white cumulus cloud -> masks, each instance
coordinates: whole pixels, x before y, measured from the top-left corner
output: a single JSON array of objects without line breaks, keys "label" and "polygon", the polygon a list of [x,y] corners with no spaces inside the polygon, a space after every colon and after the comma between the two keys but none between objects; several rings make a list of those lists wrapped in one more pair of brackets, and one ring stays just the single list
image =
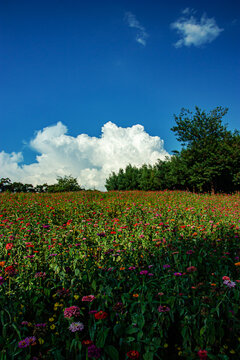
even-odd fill
[{"label": "white cumulus cloud", "polygon": [[117,172],[120,168],[124,168],[130,163],[136,166],[140,166],[145,163],[150,164],[154,164],[159,159],[163,160],[169,155],[164,149],[164,142],[157,136],[151,136],[145,131],[143,126],[137,125],[125,128],[119,127],[111,122],[106,123],[102,128],[102,133],[100,137],[91,137],[85,134],[81,134],[76,137],[73,137],[67,134],[67,127],[60,122],[55,125],[47,127],[37,132],[29,144],[32,150],[40,153],[36,157],[36,162],[27,165],[23,163],[23,155],[20,153],[13,153],[9,154],[3,151],[0,152],[0,161],[1,177],[8,177],[13,181],[19,181],[25,183],[30,183],[34,185],[46,183],[51,184],[56,182],[57,176],[71,175],[78,179],[79,184],[86,189],[93,188],[101,190],[105,190],[105,183],[106,179],[113,171]]},{"label": "white cumulus cloud", "polygon": [[145,29],[139,22],[136,18],[136,16],[130,12],[126,12],[125,17],[126,20],[129,27],[137,29],[136,41],[141,44],[141,45],[146,46],[146,40],[148,37],[148,35]]},{"label": "white cumulus cloud", "polygon": [[199,20],[193,15],[197,12],[191,9],[187,8],[182,11],[182,16],[177,20],[171,24],[171,28],[176,30],[180,37],[180,39],[174,44],[176,48],[184,46],[188,47],[192,45],[197,47],[213,41],[219,36],[223,29],[219,28],[214,18],[208,18],[206,14],[203,14]]}]

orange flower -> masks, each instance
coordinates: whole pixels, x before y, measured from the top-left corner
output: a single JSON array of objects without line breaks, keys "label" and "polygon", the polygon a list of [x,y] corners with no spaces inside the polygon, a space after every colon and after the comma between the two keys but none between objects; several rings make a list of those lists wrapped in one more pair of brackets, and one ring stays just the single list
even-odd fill
[{"label": "orange flower", "polygon": [[121,267],[120,270],[125,270],[125,267]]},{"label": "orange flower", "polygon": [[135,293],[137,294],[133,294],[134,299],[135,298],[139,297],[139,294]]},{"label": "orange flower", "polygon": [[5,261],[1,261],[0,264],[1,268],[2,267],[5,265]]},{"label": "orange flower", "polygon": [[238,263],[235,263],[235,266],[240,266],[240,262],[236,262]]}]

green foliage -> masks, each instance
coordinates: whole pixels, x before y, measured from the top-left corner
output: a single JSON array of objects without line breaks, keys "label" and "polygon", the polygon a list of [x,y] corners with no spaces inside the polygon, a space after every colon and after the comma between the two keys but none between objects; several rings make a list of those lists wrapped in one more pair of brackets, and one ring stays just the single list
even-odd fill
[{"label": "green foliage", "polygon": [[54,192],[65,192],[78,191],[82,190],[78,183],[76,178],[74,178],[71,176],[65,176],[63,177],[58,177],[57,180],[57,184],[51,185],[48,186],[48,190],[47,191],[51,193]]},{"label": "green foliage", "polygon": [[183,149],[164,161],[159,160],[156,164],[152,166],[144,164],[141,168],[134,168],[129,164],[125,170],[121,169],[118,174],[113,173],[106,181],[106,186],[107,190],[157,190],[172,189],[187,190],[201,192],[232,192],[240,189],[240,136],[238,131],[232,132],[227,129],[226,125],[222,125],[222,119],[226,114],[228,110],[221,107],[218,107],[208,113],[195,106],[195,114],[183,108],[178,116],[174,115],[176,124],[171,130],[176,134],[177,138],[183,145]]},{"label": "green foliage", "polygon": [[46,184],[34,186],[30,184],[24,184],[20,182],[13,182],[13,184],[9,178],[4,178],[0,179],[0,192],[9,191],[7,192],[17,193],[21,193],[19,192],[26,193],[31,193],[35,192],[39,193],[43,193],[48,192],[46,193],[65,192],[78,191],[82,190],[76,179],[71,176],[66,176],[62,177],[58,177],[57,180],[57,184],[50,185]]}]

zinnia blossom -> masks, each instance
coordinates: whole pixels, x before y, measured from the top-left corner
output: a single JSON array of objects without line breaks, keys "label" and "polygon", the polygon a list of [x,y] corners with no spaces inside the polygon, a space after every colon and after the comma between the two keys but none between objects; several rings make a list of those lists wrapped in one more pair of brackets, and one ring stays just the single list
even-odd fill
[{"label": "zinnia blossom", "polygon": [[36,337],[34,336],[30,336],[32,337],[28,337],[23,340],[22,340],[18,343],[18,347],[20,348],[24,348],[29,346],[32,345],[36,345]]},{"label": "zinnia blossom", "polygon": [[140,353],[138,351],[134,350],[129,350],[131,351],[127,352],[127,357],[131,359],[138,359],[140,355]]},{"label": "zinnia blossom", "polygon": [[160,305],[158,308],[158,311],[161,312],[169,312],[170,310],[170,308],[164,305]]},{"label": "zinnia blossom", "polygon": [[89,346],[88,347],[88,356],[89,358],[93,358],[97,359],[100,358],[101,354],[101,349],[97,347],[93,344]]},{"label": "zinnia blossom", "polygon": [[5,273],[7,273],[9,275],[14,275],[18,272],[17,271],[14,267],[15,266],[9,265],[11,266],[7,266],[5,269]]},{"label": "zinnia blossom", "polygon": [[195,266],[191,266],[187,268],[187,272],[191,273],[197,271],[197,268]]},{"label": "zinnia blossom", "polygon": [[82,301],[91,302],[95,299],[95,296],[93,295],[86,295],[88,296],[84,296],[82,297]]},{"label": "zinnia blossom", "polygon": [[66,318],[70,318],[74,316],[76,317],[80,316],[80,310],[78,306],[72,306],[70,307],[65,309],[64,312],[64,317]]},{"label": "zinnia blossom", "polygon": [[106,319],[105,318],[109,315],[107,313],[101,310],[101,311],[98,312],[94,314],[95,318],[95,319],[100,320]]},{"label": "zinnia blossom", "polygon": [[200,360],[204,360],[207,359],[207,351],[205,350],[201,350],[201,348],[198,352],[198,357],[199,355]]},{"label": "zinnia blossom", "polygon": [[232,288],[236,286],[236,283],[232,281],[228,280],[224,280],[226,281],[222,282],[230,288]]},{"label": "zinnia blossom", "polygon": [[5,248],[8,250],[11,250],[13,247],[13,243],[7,243]]},{"label": "zinnia blossom", "polygon": [[93,344],[93,341],[86,339],[88,340],[83,340],[82,343],[82,345],[87,346],[87,347]]},{"label": "zinnia blossom", "polygon": [[79,322],[73,322],[71,325],[70,323],[69,330],[72,332],[82,331],[84,328],[84,327],[83,323]]},{"label": "zinnia blossom", "polygon": [[140,275],[147,275],[148,273],[148,271],[146,270],[142,270],[141,272],[140,270]]}]

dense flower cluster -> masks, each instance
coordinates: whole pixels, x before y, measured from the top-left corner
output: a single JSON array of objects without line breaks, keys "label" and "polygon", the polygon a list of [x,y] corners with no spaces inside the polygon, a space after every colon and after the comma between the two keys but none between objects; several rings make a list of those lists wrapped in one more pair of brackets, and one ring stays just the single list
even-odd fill
[{"label": "dense flower cluster", "polygon": [[78,306],[72,306],[70,307],[65,309],[64,312],[64,317],[67,318],[76,317],[80,316],[80,310]]},{"label": "dense flower cluster", "polygon": [[30,336],[32,337],[28,337],[23,340],[19,341],[18,346],[19,348],[23,348],[28,347],[31,345],[36,345],[36,337],[34,336]]}]

